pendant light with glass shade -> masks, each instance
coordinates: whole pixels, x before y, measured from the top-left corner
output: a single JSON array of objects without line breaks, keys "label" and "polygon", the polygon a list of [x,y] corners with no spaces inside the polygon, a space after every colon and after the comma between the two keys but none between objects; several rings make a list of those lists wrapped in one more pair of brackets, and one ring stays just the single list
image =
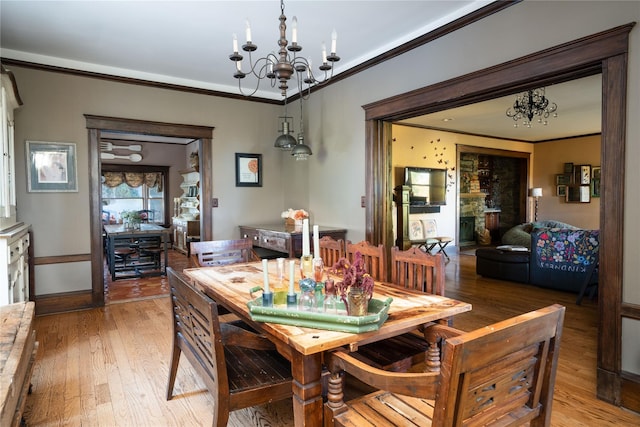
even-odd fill
[{"label": "pendant light with glass shade", "polygon": [[293,118],[287,115],[287,100],[285,97],[284,102],[285,111],[284,116],[281,116],[282,122],[281,134],[275,139],[274,147],[282,149],[284,151],[291,151],[296,144],[296,138],[292,135],[293,129],[289,120],[292,120]]},{"label": "pendant light with glass shade", "polygon": [[299,100],[300,102],[300,132],[298,135],[298,140],[297,144],[293,147],[292,152],[292,156],[297,160],[308,160],[308,158],[312,153],[310,147],[304,143],[304,138],[303,115],[303,99],[302,95]]}]

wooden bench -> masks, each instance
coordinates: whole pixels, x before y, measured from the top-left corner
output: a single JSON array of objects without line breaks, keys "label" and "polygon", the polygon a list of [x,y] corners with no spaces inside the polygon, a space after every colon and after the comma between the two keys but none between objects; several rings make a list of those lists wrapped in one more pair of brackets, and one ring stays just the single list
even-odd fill
[{"label": "wooden bench", "polygon": [[35,302],[21,302],[0,307],[0,419],[0,426],[21,426],[27,394],[30,390],[31,385],[30,381],[38,348],[38,343],[35,338],[35,332],[33,325]]}]

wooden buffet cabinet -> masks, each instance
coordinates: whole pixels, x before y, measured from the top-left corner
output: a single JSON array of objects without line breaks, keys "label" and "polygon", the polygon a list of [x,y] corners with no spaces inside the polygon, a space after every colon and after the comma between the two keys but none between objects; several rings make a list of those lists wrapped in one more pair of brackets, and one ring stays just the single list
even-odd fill
[{"label": "wooden buffet cabinet", "polygon": [[[276,256],[279,252],[283,257],[296,258],[302,256],[302,230],[287,226],[284,224],[272,224],[268,225],[241,225],[240,230],[241,238],[249,238],[253,241],[253,245],[261,257]],[[346,229],[343,229],[331,227],[319,226],[319,237],[330,236],[337,240],[341,239],[346,241]],[[262,254],[259,248],[267,250]],[[310,242],[312,241],[310,234]]]}]

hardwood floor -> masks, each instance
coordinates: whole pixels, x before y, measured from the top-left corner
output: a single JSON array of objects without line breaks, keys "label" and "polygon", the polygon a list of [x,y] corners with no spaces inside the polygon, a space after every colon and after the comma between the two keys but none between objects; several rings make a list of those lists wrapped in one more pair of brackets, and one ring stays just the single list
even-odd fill
[{"label": "hardwood floor", "polygon": [[[168,281],[166,276],[155,276],[125,279],[119,279],[112,282],[105,259],[104,269],[105,295],[105,304],[117,303],[148,298],[152,298],[169,295]],[[182,253],[173,250],[169,250],[168,255],[168,263],[173,269],[180,270],[193,266],[190,259]]]},{"label": "hardwood floor", "polygon": [[[212,422],[211,410],[214,404],[204,385],[188,362],[181,360],[173,400],[165,401],[171,342],[171,315],[169,298],[164,296],[153,298],[144,290],[129,292],[126,300],[138,292],[147,299],[117,303],[116,288],[109,288],[111,304],[99,309],[36,317],[36,330],[40,348],[32,380],[33,392],[27,399],[26,420],[29,426],[207,426]],[[461,329],[470,330],[555,302],[567,306],[554,399],[552,426],[562,427],[585,426],[640,426],[640,416],[596,399],[596,357],[597,313],[595,301],[585,300],[582,306],[575,306],[575,295],[525,285],[482,278],[475,275],[475,256],[451,254],[451,260],[447,265],[447,296],[473,303],[473,311],[456,316],[454,326]],[[233,412],[229,426],[292,426],[291,402],[285,402]],[[141,287],[162,289],[162,285]],[[155,278],[159,283],[167,279]]]}]

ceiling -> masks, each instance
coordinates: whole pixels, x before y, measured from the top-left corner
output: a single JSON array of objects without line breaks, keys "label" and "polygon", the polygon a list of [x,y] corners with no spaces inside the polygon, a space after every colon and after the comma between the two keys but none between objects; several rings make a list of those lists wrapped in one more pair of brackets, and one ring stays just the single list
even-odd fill
[{"label": "ceiling", "polygon": [[[233,62],[228,59],[232,50],[232,37],[235,32],[241,46],[245,39],[245,20],[250,22],[253,42],[259,46],[253,58],[277,51],[279,1],[61,1],[1,0],[0,5],[0,57],[11,60],[221,92],[237,95],[239,91]],[[342,59],[335,64],[334,74],[340,74],[392,49],[464,16],[492,2],[487,0],[465,1],[385,1],[287,0],[284,6],[289,25],[294,15],[298,20],[298,42],[303,48],[302,54],[310,58],[316,69],[321,60],[321,45],[324,41],[330,47],[332,29],[338,33],[337,53]],[[535,141],[600,132],[600,84],[593,78],[547,87],[547,97],[558,104],[559,118],[550,120],[549,126],[513,129],[513,122],[503,114],[514,99],[508,97],[404,121],[410,124],[520,140]],[[273,100],[283,99],[279,91],[263,81],[255,96]],[[243,87],[252,92],[257,82],[248,77],[242,80]],[[445,116],[455,119],[443,123]],[[248,72],[245,59],[243,69]]]}]

